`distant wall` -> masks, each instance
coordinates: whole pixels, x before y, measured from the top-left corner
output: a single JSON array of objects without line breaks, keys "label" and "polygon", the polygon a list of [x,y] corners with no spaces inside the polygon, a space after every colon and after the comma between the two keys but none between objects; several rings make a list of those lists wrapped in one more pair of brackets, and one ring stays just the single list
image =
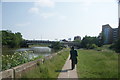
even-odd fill
[{"label": "distant wall", "polygon": [[[3,80],[5,78],[20,78],[22,75],[30,70],[31,70],[36,67],[38,63],[44,63],[45,60],[48,60],[55,56],[59,53],[61,52],[60,50],[60,52],[52,54],[43,58],[44,59],[37,59],[37,60],[26,63],[12,68],[13,69],[10,69],[0,72],[0,74],[2,74],[0,77],[2,76]],[[62,49],[62,51],[63,51],[63,50]]]}]

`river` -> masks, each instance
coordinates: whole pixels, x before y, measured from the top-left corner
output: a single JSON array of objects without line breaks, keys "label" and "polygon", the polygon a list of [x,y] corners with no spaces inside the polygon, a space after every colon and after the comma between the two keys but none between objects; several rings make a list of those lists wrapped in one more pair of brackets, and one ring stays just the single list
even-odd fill
[{"label": "river", "polygon": [[34,56],[34,58],[40,56],[47,56],[53,53],[53,50],[51,48],[47,47],[32,47],[30,48],[26,48],[12,49],[4,49],[3,47],[2,52],[2,54],[6,55],[7,54],[11,54],[11,55],[16,52],[25,52],[25,51],[30,55],[28,55],[31,60]]}]

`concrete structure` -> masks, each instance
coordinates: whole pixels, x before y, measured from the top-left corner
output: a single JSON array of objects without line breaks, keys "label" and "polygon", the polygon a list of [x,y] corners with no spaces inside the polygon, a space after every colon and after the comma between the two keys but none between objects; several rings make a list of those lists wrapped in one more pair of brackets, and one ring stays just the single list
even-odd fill
[{"label": "concrete structure", "polygon": [[103,44],[110,44],[116,41],[117,41],[120,36],[120,27],[118,28],[110,28],[112,27],[108,24],[102,26],[102,31],[99,35],[98,38],[103,41]]},{"label": "concrete structure", "polygon": [[80,36],[76,36],[75,35],[74,40],[81,40],[81,37]]},{"label": "concrete structure", "polygon": [[107,25],[102,25],[102,38],[104,42],[102,43],[105,44],[111,44],[113,41],[113,33],[112,35],[113,31],[113,30],[109,24],[105,24]]},{"label": "concrete structure", "polygon": [[99,33],[98,38],[100,40],[102,40],[102,33],[103,32]]},{"label": "concrete structure", "polygon": [[[39,66],[39,62],[41,65],[44,64],[45,61],[48,60],[52,59],[54,56],[61,54],[61,52],[65,51],[63,50],[59,51],[59,52],[49,55],[50,56],[46,56],[42,59],[38,59],[27,63],[22,64],[7,70],[3,71],[0,72],[0,76],[1,74],[0,78],[3,80],[17,80],[17,78],[21,78],[23,75],[29,71],[34,69],[35,67]],[[32,80],[32,79],[31,78],[31,80]]]},{"label": "concrete structure", "polygon": [[120,17],[119,19],[118,30],[118,38],[120,38]]},{"label": "concrete structure", "polygon": [[[26,40],[22,43],[25,43],[27,45],[38,44],[42,44],[40,43],[45,44],[52,44],[57,42],[59,41],[49,41],[37,40]],[[61,44],[71,46],[80,46],[80,43],[76,42],[68,41],[66,42],[60,42]]]},{"label": "concrete structure", "polygon": [[118,41],[118,28],[113,28],[113,41],[114,43],[117,39]]}]

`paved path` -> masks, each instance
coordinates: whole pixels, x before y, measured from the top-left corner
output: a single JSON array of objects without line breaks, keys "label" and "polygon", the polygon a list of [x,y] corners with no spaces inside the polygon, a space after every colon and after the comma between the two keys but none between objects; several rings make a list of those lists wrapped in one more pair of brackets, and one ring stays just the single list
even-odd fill
[{"label": "paved path", "polygon": [[70,55],[66,61],[65,65],[63,67],[61,71],[60,69],[60,75],[59,73],[58,79],[59,80],[59,78],[78,78],[76,68],[75,66],[75,69],[71,70],[71,60],[69,60]]}]

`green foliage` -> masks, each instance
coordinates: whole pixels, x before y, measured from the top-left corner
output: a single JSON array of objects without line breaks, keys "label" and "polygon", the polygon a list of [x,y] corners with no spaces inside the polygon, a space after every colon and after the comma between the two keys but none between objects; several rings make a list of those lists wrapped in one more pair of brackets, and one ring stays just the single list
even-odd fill
[{"label": "green foliage", "polygon": [[[97,37],[90,37],[90,36],[86,36],[83,38],[81,42],[81,45],[83,48],[94,48],[98,46],[101,46],[100,43],[99,39]],[[96,46],[96,45],[98,45]]]},{"label": "green foliage", "polygon": [[30,61],[34,61],[34,60],[42,58],[44,56],[32,57],[32,59],[29,58],[29,53],[31,52],[27,51],[23,51],[25,52],[15,52],[15,53],[11,55],[12,54],[6,55],[2,55],[2,70],[10,69],[11,68],[17,66],[21,64],[26,63]]},{"label": "green foliage", "polygon": [[17,32],[18,33],[12,33],[11,31],[7,30],[4,30],[0,31],[1,34],[2,32],[2,45],[7,45],[12,48],[17,47],[19,47],[23,39],[22,40],[22,36],[21,33]]},{"label": "green foliage", "polygon": [[79,42],[80,44],[81,40],[75,40],[72,42]]},{"label": "green foliage", "polygon": [[78,58],[77,70],[79,78],[118,78],[118,54],[114,53],[116,52],[103,51],[87,50],[78,50],[79,55]]},{"label": "green foliage", "polygon": [[87,44],[87,47],[85,48],[90,49],[94,49],[98,47],[96,44]]},{"label": "green foliage", "polygon": [[120,53],[120,39],[117,41],[109,47],[109,48],[114,50],[119,53]]},{"label": "green foliage", "polygon": [[12,67],[15,67],[16,66],[30,61],[29,57],[27,52],[26,51],[24,52],[16,52],[12,55],[2,55],[2,70],[4,70],[8,69]]},{"label": "green foliage", "polygon": [[57,43],[53,43],[50,47],[54,49],[56,51],[63,49],[63,45],[59,42],[55,42]]},{"label": "green foliage", "polygon": [[59,54],[53,57],[49,60],[44,60],[46,61],[42,64],[43,63],[39,63],[39,65],[35,68],[33,70],[26,72],[28,73],[23,74],[22,78],[27,78],[25,79],[29,78],[27,79],[32,78],[57,78],[59,74],[59,70],[61,70],[63,66],[64,65],[67,58],[68,58],[69,53],[68,49],[67,51],[63,51],[59,53],[57,53]]}]

